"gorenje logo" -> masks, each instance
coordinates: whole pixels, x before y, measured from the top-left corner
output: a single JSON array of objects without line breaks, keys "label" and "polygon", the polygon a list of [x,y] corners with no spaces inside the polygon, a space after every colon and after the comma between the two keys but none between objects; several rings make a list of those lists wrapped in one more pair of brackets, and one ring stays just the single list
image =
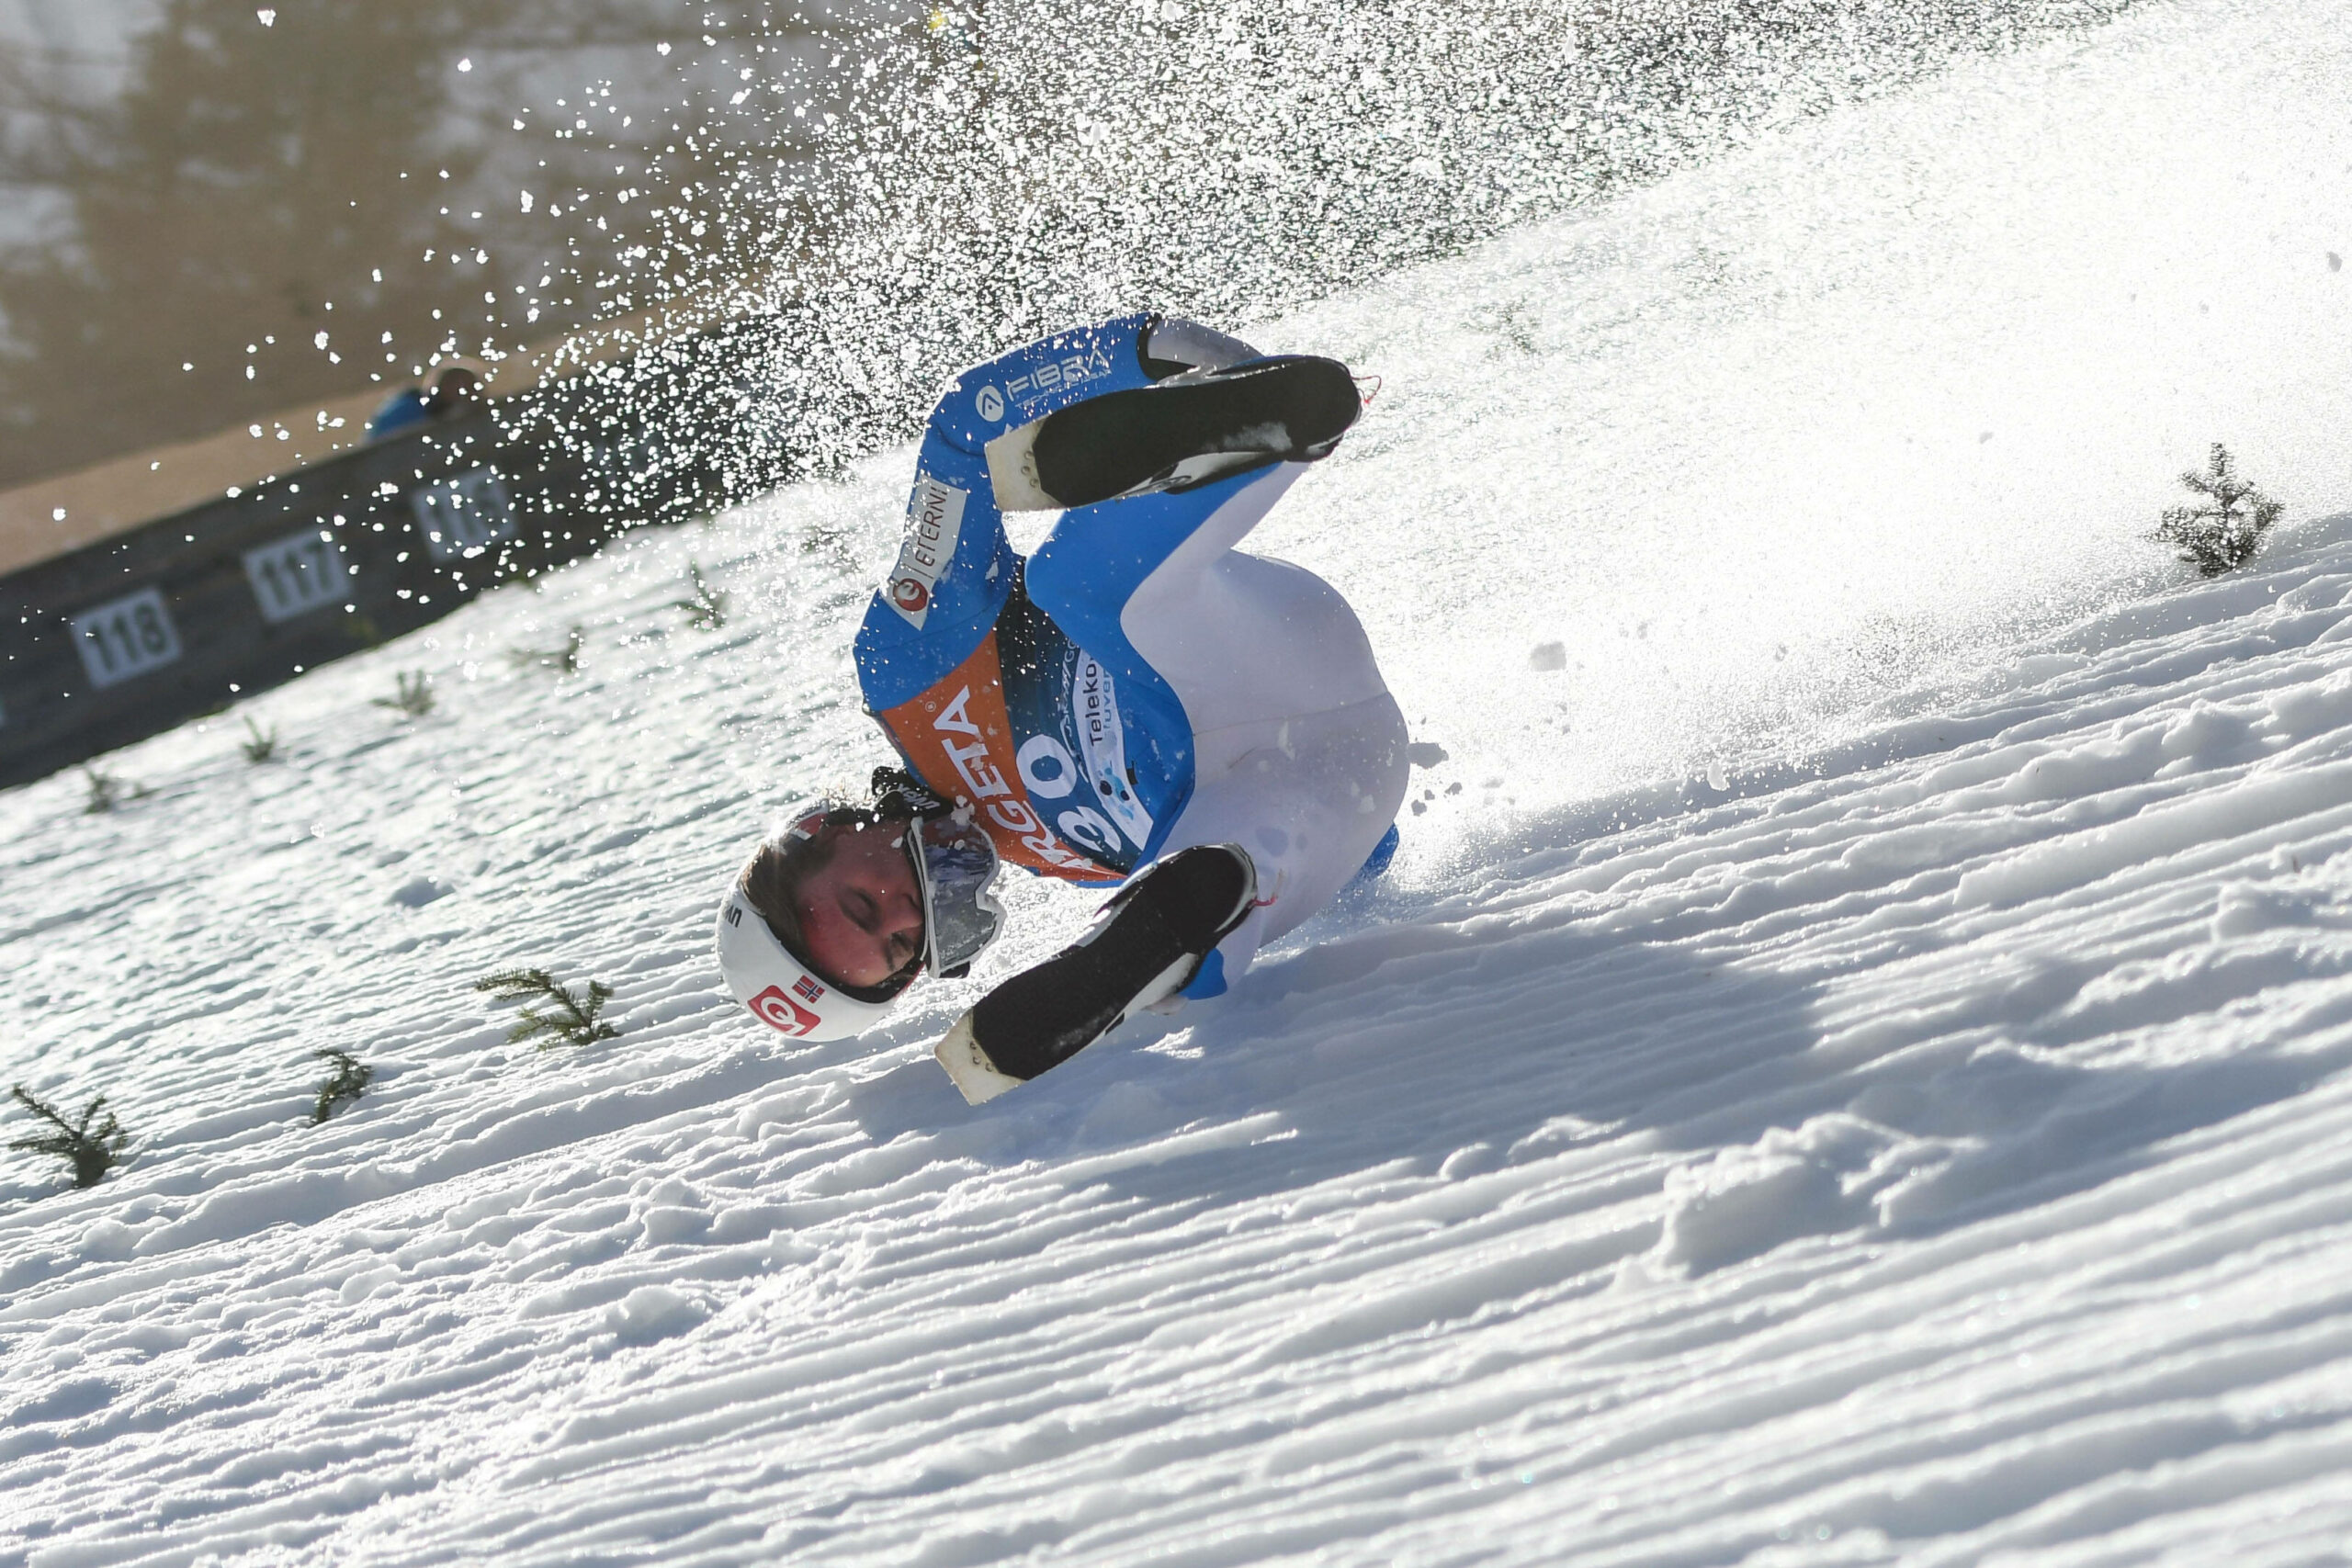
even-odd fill
[{"label": "gorenje logo", "polygon": [[967,492],[920,474],[910,497],[906,535],[897,561],[886,583],[885,597],[892,608],[919,631],[923,626],[935,585],[956,551]]},{"label": "gorenje logo", "polygon": [[749,1000],[748,1005],[757,1017],[780,1032],[794,1036],[805,1035],[819,1026],[821,1021],[818,1015],[800,1005],[777,986],[771,986]]},{"label": "gorenje logo", "polygon": [[1006,407],[1002,392],[992,384],[982,386],[975,395],[975,407],[980,417],[988,422],[1001,422],[1005,418]]}]

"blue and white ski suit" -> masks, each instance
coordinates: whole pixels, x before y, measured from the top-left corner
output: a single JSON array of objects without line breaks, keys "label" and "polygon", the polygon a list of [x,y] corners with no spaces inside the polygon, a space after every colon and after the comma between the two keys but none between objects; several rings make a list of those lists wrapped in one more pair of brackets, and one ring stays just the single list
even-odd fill
[{"label": "blue and white ski suit", "polygon": [[1213,997],[1247,967],[1260,945],[1298,926],[1362,873],[1377,874],[1392,852],[1408,772],[1406,728],[1353,612],[1333,588],[1305,570],[1235,548],[1306,467],[1272,464],[1183,491],[1117,499],[1066,511],[1025,562],[1008,544],[983,450],[989,439],[1082,400],[1145,385],[1190,366],[1246,362],[1255,351],[1193,324],[1136,314],[1049,337],[965,373],[938,401],[922,445],[903,546],[857,637],[854,654],[866,705],[913,773],[944,797],[972,805],[1007,862],[1081,883],[1115,883],[1173,851],[1202,843],[1238,843],[1255,863],[1259,905],[1207,961],[1185,994]]}]

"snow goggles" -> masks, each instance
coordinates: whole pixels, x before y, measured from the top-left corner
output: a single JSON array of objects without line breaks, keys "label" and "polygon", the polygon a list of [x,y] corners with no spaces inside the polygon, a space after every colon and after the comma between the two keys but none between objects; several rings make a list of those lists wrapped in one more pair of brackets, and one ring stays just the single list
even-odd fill
[{"label": "snow goggles", "polygon": [[988,834],[975,823],[947,815],[910,821],[905,842],[921,888],[925,915],[926,960],[933,974],[944,978],[962,978],[974,960],[998,938],[1003,923],[1003,910],[991,891],[1001,863]]}]

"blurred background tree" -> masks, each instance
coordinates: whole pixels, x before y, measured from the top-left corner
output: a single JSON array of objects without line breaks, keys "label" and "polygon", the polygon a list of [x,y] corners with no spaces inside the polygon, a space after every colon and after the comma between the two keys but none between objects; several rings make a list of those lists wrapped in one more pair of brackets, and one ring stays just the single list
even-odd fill
[{"label": "blurred background tree", "polygon": [[[48,7],[87,8],[51,28],[0,27],[0,487],[233,426],[277,410],[408,379],[439,354],[539,344],[577,322],[646,307],[753,265],[743,245],[778,247],[779,172],[807,152],[806,113],[876,33],[898,26],[889,4],[865,4],[861,20],[763,0],[13,0],[22,16]],[[54,39],[107,11],[123,47],[111,70],[69,69]]]},{"label": "blurred background tree", "polygon": [[17,116],[0,168],[11,185],[56,193],[37,231],[0,251],[0,485],[166,441],[196,436],[310,397],[345,394],[389,368],[401,376],[440,334],[433,318],[479,277],[407,265],[424,253],[481,250],[470,219],[448,209],[447,195],[471,185],[482,138],[454,113],[450,84],[469,34],[502,0],[304,0],[273,15],[246,0],[165,0],[152,28],[133,37],[121,92],[103,101],[78,96],[19,52],[0,80]]}]

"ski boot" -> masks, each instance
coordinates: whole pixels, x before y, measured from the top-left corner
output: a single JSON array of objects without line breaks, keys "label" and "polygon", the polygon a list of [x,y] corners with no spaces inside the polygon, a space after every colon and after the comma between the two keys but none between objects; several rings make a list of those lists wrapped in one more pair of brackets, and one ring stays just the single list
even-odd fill
[{"label": "ski boot", "polygon": [[1255,873],[1248,856],[1235,845],[1188,848],[1155,864],[1121,889],[1076,944],[998,986],[963,1016],[941,1041],[933,1053],[969,1104],[981,1104],[1067,1059],[1117,1027],[1129,1014],[1171,997],[1192,980],[1208,953],[1247,917],[1256,897]]}]

